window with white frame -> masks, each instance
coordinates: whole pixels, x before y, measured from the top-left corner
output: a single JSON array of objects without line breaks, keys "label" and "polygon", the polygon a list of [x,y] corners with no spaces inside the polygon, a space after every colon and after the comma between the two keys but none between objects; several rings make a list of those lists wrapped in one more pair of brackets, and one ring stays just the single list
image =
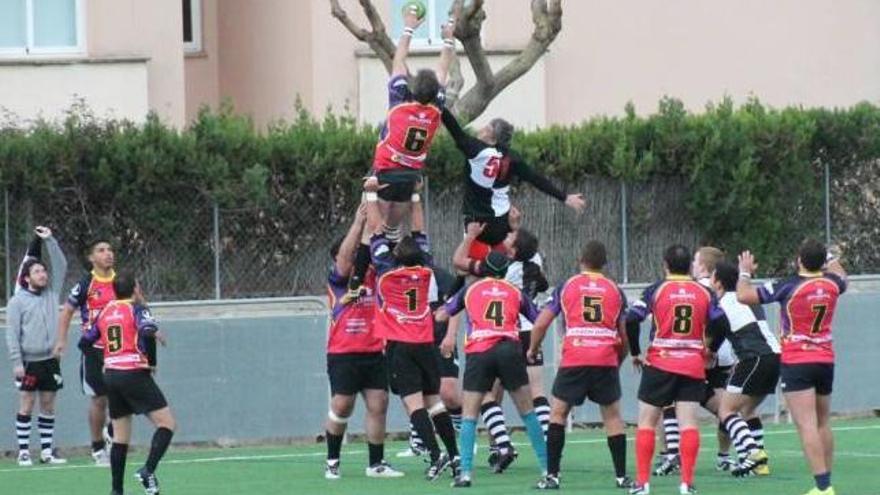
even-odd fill
[{"label": "window with white frame", "polygon": [[[448,19],[453,0],[422,0],[425,4],[427,8],[426,18],[419,28],[415,31],[412,41],[412,45],[419,45],[438,46],[442,45],[442,39],[440,26]],[[404,6],[408,0],[392,0],[392,9],[391,13],[392,21],[392,32],[395,39],[399,38],[403,30],[403,17],[402,13]]]},{"label": "window with white frame", "polygon": [[76,54],[84,52],[84,21],[83,0],[0,0],[0,55],[12,56],[35,55]]},{"label": "window with white frame", "polygon": [[183,12],[183,33],[184,51],[188,53],[196,53],[202,51],[202,29],[201,0],[182,0]]}]

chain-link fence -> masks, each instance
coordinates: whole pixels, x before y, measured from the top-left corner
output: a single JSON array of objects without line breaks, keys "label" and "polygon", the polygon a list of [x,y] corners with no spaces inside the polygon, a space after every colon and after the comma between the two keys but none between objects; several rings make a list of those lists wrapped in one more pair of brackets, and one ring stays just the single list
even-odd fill
[{"label": "chain-link fence", "polygon": [[[350,226],[359,196],[358,191],[342,191],[333,185],[288,192],[276,187],[271,208],[226,208],[196,193],[178,198],[173,204],[149,205],[156,214],[135,224],[127,214],[140,205],[90,204],[78,197],[75,189],[55,192],[51,197],[26,197],[9,190],[3,192],[2,217],[3,250],[0,257],[3,281],[0,300],[4,305],[19,262],[35,225],[44,224],[52,227],[69,259],[68,287],[84,274],[87,264],[84,251],[90,239],[103,236],[114,245],[119,266],[137,271],[147,296],[153,301],[260,297],[323,294],[329,261],[328,249]],[[661,274],[661,249],[673,242],[694,246],[701,241],[701,231],[690,219],[685,203],[687,188],[684,178],[658,176],[647,182],[629,183],[607,178],[591,178],[570,189],[582,191],[590,204],[585,215],[577,215],[559,202],[525,185],[512,191],[513,202],[524,212],[524,226],[538,235],[551,282],[558,281],[575,268],[580,248],[587,239],[603,240],[609,252],[609,273],[621,282],[650,281]],[[428,227],[437,264],[448,268],[463,231],[460,189],[434,190],[428,185],[425,190]],[[816,235],[830,234],[830,205],[822,216],[823,205],[809,205],[810,222],[816,224]],[[833,185],[851,193],[841,208],[851,208],[853,183]]]}]

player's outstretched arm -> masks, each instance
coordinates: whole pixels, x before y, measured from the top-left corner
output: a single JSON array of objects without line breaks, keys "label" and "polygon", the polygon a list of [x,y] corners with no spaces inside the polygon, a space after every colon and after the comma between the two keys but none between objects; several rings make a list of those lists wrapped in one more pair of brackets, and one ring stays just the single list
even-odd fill
[{"label": "player's outstretched arm", "polygon": [[53,357],[60,358],[64,353],[67,347],[69,328],[75,309],[72,305],[66,302],[63,306],[59,315],[59,326],[57,330],[55,345],[53,349]]},{"label": "player's outstretched arm", "polygon": [[447,85],[449,70],[454,59],[455,55],[455,42],[454,35],[455,19],[451,18],[441,26],[441,34],[443,43],[438,64],[436,71],[438,81],[443,88]]},{"label": "player's outstretched arm", "polygon": [[757,264],[753,255],[750,251],[745,251],[738,256],[739,272],[739,278],[737,282],[737,298],[740,303],[748,305],[755,305],[761,303],[757,289],[752,284],[752,278],[757,268]]},{"label": "player's outstretched arm", "polygon": [[586,208],[586,202],[582,194],[578,193],[566,194],[552,183],[547,177],[537,172],[519,157],[514,157],[512,164],[514,173],[523,180],[530,183],[544,193],[554,197],[563,202],[567,206],[580,213]]},{"label": "player's outstretched arm", "polygon": [[422,22],[418,17],[415,8],[413,8],[404,13],[404,28],[398,42],[392,63],[392,77],[408,74],[408,69],[406,64],[406,60],[409,52],[410,43],[414,32]]},{"label": "player's outstretched arm", "polygon": [[411,231],[414,233],[424,233],[425,231],[424,209],[421,200],[421,194],[417,192],[412,195],[411,202],[412,206],[411,215]]},{"label": "player's outstretched arm", "polygon": [[836,275],[845,281],[847,278],[847,273],[839,259],[841,255],[839,247],[833,245],[828,248],[828,257],[826,262],[825,271]]},{"label": "player's outstretched arm", "polygon": [[366,232],[370,235],[380,234],[383,232],[382,225],[383,225],[381,213],[379,209],[378,199],[378,191],[381,187],[378,182],[369,179],[364,183],[366,218]]},{"label": "player's outstretched arm", "polygon": [[486,224],[473,222],[467,225],[466,235],[456,249],[453,255],[453,265],[455,269],[462,273],[476,275],[477,261],[468,256],[472,243],[476,240],[486,227]]},{"label": "player's outstretched arm", "polygon": [[530,346],[527,352],[527,359],[530,363],[534,362],[535,357],[539,352],[548,329],[555,317],[555,313],[546,308],[542,310],[534,324],[531,335]]},{"label": "player's outstretched arm", "polygon": [[335,264],[336,272],[342,275],[349,273],[354,263],[354,255],[362,236],[366,219],[366,205],[363,201],[359,206],[352,223],[346,235],[341,244],[335,260]]}]

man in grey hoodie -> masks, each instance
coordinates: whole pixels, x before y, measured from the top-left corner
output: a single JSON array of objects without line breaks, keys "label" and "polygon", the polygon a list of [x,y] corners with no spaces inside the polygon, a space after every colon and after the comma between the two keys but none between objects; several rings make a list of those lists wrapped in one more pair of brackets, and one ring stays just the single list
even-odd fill
[{"label": "man in grey hoodie", "polygon": [[[62,288],[67,270],[67,262],[57,240],[53,238],[51,230],[45,227],[38,227],[19,271],[15,293],[8,304],[6,342],[13,368],[16,386],[20,392],[20,405],[16,420],[16,427],[19,451],[18,462],[20,466],[32,466],[29,448],[32,414],[38,394],[40,410],[38,425],[41,441],[40,463],[61,465],[67,461],[59,457],[53,446],[56,392],[63,386],[59,361],[52,354],[58,322],[58,310]],[[51,278],[41,255],[44,243],[47,250],[52,271]]]}]

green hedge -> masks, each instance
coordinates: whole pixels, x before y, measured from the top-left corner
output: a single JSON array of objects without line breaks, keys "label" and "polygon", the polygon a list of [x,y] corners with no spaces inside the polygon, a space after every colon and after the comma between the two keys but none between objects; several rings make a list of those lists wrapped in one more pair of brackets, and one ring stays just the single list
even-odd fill
[{"label": "green hedge", "polygon": [[[639,117],[630,105],[622,117],[596,117],[574,126],[550,128],[516,135],[513,146],[544,173],[571,184],[590,176],[608,176],[633,181],[648,181],[657,174],[680,176],[688,183],[687,209],[709,241],[733,251],[747,246],[758,252],[766,272],[781,271],[800,237],[822,233],[822,171],[826,162],[835,176],[858,164],[880,157],[880,108],[866,103],[846,109],[767,108],[755,99],[737,108],[728,98],[698,114],[688,113],[677,99],[663,99],[654,115]],[[217,199],[225,207],[256,205],[270,209],[315,187],[335,189],[347,205],[369,165],[377,130],[333,114],[318,121],[303,111],[291,122],[278,124],[260,134],[250,120],[225,107],[216,113],[204,109],[189,129],[176,132],[151,115],[143,124],[97,119],[82,107],[74,109],[60,125],[40,122],[26,129],[10,126],[0,129],[0,184],[20,195],[73,194],[85,209],[91,203],[137,205],[127,210],[127,222],[165,225],[163,232],[179,231],[189,221],[185,215],[175,215],[181,197]],[[462,181],[461,156],[444,133],[433,147],[428,166],[432,187],[452,187]]]}]

